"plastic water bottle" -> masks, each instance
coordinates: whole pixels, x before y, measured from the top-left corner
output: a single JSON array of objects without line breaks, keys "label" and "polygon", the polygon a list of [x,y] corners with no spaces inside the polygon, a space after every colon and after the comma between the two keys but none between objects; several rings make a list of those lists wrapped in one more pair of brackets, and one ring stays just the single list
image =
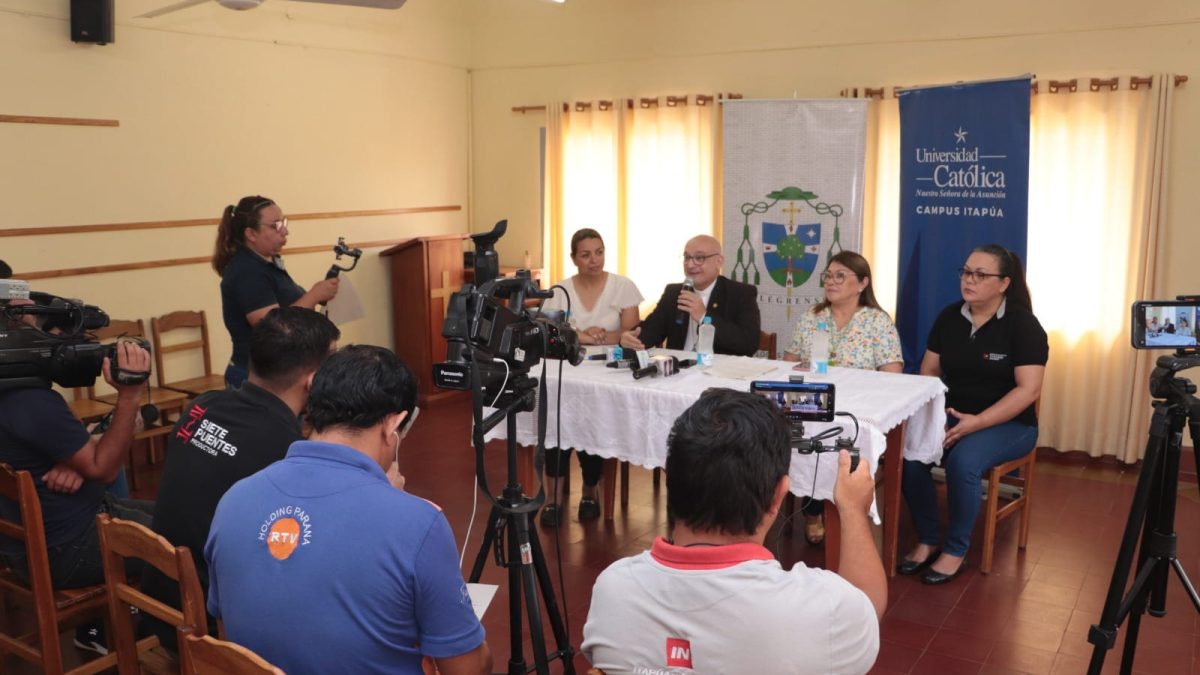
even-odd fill
[{"label": "plastic water bottle", "polygon": [[715,327],[712,323],[712,318],[706,315],[698,330],[697,345],[696,344],[697,356],[697,363],[700,365],[711,365],[713,358],[713,350],[715,338]]},{"label": "plastic water bottle", "polygon": [[817,328],[812,337],[810,353],[811,365],[814,372],[818,374],[826,374],[828,371],[828,365],[830,354],[830,335],[827,322],[818,322]]}]

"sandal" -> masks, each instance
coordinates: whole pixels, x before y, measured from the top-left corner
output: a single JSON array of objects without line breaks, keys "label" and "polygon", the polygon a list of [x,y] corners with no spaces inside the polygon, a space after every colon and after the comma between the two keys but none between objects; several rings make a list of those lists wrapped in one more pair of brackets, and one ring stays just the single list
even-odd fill
[{"label": "sandal", "polygon": [[825,529],[822,518],[818,517],[814,519],[806,519],[805,526],[805,538],[808,543],[814,545],[819,545],[824,541],[825,535]]}]

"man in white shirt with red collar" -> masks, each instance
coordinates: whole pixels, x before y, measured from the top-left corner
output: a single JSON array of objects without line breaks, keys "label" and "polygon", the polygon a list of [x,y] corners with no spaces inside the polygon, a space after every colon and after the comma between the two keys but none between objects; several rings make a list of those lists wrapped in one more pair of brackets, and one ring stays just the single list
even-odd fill
[{"label": "man in white shirt with red collar", "polygon": [[879,647],[879,620],[887,604],[887,579],[870,530],[868,512],[874,489],[873,479],[866,469],[850,473],[850,457],[840,452],[835,499],[841,513],[841,568],[835,573],[798,564],[786,572],[762,544],[789,489],[790,442],[788,425],[772,404],[760,396],[727,389],[710,389],[676,420],[668,440],[667,479],[671,539],[658,538],[650,551],[614,563],[598,577],[584,631],[583,652],[595,666],[612,675],[623,673],[681,674],[686,673],[866,673],[874,663]]}]

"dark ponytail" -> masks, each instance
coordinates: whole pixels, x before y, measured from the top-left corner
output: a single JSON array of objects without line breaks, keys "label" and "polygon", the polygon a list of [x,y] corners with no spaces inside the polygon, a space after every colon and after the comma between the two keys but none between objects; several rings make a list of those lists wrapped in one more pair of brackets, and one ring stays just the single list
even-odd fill
[{"label": "dark ponytail", "polygon": [[997,259],[999,273],[1010,279],[1010,284],[1005,293],[1006,300],[1010,304],[1024,309],[1032,314],[1032,305],[1030,292],[1026,280],[1022,262],[1020,256],[1014,252],[997,244],[988,244],[977,248],[972,251],[988,254]]},{"label": "dark ponytail", "polygon": [[236,205],[229,205],[224,209],[218,230],[212,261],[212,267],[219,275],[223,275],[224,270],[245,242],[244,228],[258,228],[261,210],[274,204],[271,199],[256,195],[243,197]]}]

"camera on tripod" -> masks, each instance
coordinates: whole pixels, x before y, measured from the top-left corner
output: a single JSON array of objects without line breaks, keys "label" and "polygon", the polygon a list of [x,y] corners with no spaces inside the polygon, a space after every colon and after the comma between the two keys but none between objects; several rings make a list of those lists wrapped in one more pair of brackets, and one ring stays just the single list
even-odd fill
[{"label": "camera on tripod", "polygon": [[[1174,570],[1195,610],[1200,613],[1200,595],[1187,575],[1179,556],[1175,517],[1184,427],[1190,431],[1195,459],[1200,464],[1200,401],[1195,384],[1177,374],[1181,371],[1200,366],[1200,347],[1196,323],[1200,316],[1200,295],[1183,295],[1172,301],[1138,301],[1132,306],[1131,341],[1136,349],[1174,348],[1176,353],[1158,357],[1149,379],[1153,413],[1139,477],[1099,623],[1091,625],[1087,640],[1094,645],[1088,675],[1099,675],[1107,652],[1116,645],[1119,626],[1128,619],[1120,673],[1132,672],[1142,616],[1165,617],[1169,571]],[[1131,585],[1128,578],[1135,568],[1137,573]]]},{"label": "camera on tripod", "polygon": [[[110,358],[115,378],[122,384],[141,384],[149,378],[149,372],[125,371],[116,367],[116,344],[101,345],[89,332],[109,325],[109,317],[101,308],[77,300],[31,291],[26,281],[0,280],[0,384],[0,390],[22,388],[48,388],[53,384],[68,388],[92,386],[101,371],[104,357]],[[149,350],[149,344],[143,340],[135,339],[144,348]],[[26,317],[34,317],[34,322],[22,321]]]},{"label": "camera on tripod", "polygon": [[[537,533],[531,526],[532,515],[545,502],[543,488],[532,498],[525,495],[517,477],[516,413],[537,411],[537,446],[534,463],[539,476],[545,448],[547,404],[545,371],[540,382],[529,375],[529,369],[544,359],[555,359],[578,365],[584,357],[576,332],[557,317],[537,314],[526,307],[526,300],[551,298],[554,292],[539,290],[526,269],[509,278],[499,277],[498,257],[493,246],[506,230],[507,221],[499,221],[491,232],[471,236],[476,245],[474,284],[467,284],[451,297],[441,335],[448,340],[448,360],[433,366],[434,383],[438,388],[471,391],[472,401],[472,444],[475,448],[477,486],[493,504],[483,541],[468,580],[478,582],[491,550],[497,565],[508,570],[510,614],[510,638],[515,646],[509,660],[509,672],[549,675],[549,661],[561,658],[565,675],[574,675],[574,653],[553,590],[548,569]],[[489,491],[484,458],[485,434],[501,422],[506,422],[507,456],[507,481],[499,496]],[[527,609],[529,633],[533,648],[534,668],[527,668],[522,651],[521,604]],[[547,653],[541,612],[544,607],[558,649]],[[496,409],[484,418],[484,406]],[[544,402],[539,408],[539,388]]]},{"label": "camera on tripod", "polygon": [[505,233],[507,221],[500,221],[490,233],[471,235],[476,244],[476,281],[480,285],[467,284],[451,297],[442,332],[448,343],[448,360],[435,365],[433,371],[435,385],[443,389],[472,390],[471,375],[476,374],[485,399],[494,402],[492,407],[502,407],[520,398],[519,411],[532,411],[537,402],[527,376],[529,370],[543,358],[562,360],[579,366],[584,356],[576,331],[563,321],[531,311],[526,306],[526,300],[551,298],[554,291],[541,291],[533,281],[528,270],[519,270],[515,277],[493,277],[498,271],[495,261],[494,243]]}]

